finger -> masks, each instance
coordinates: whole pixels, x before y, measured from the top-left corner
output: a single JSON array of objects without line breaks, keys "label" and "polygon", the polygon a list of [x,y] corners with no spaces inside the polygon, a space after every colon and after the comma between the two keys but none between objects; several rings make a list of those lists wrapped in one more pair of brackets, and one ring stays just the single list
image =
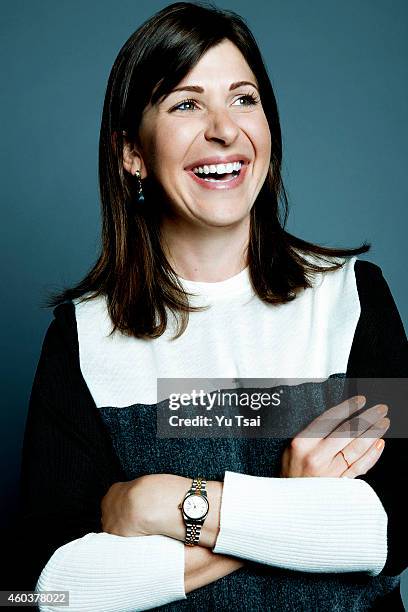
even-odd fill
[{"label": "finger", "polygon": [[385,404],[381,404],[372,407],[366,410],[362,414],[343,423],[338,427],[327,437],[319,443],[319,451],[328,460],[352,442],[366,432],[369,432],[373,426],[377,426],[381,431],[380,421],[384,418],[389,408]]},{"label": "finger", "polygon": [[341,477],[345,477],[354,478],[357,476],[363,475],[371,469],[375,465],[384,449],[385,443],[386,442],[382,439],[376,441],[360,459],[352,464],[346,471],[341,474]]},{"label": "finger", "polygon": [[353,464],[357,461],[372,447],[375,442],[385,434],[390,425],[390,419],[387,417],[379,421],[373,426],[366,431],[359,437],[354,439],[348,444],[343,447],[334,457],[331,466],[330,464],[331,471],[337,474],[341,474],[344,470],[346,465],[346,459],[349,465]]},{"label": "finger", "polygon": [[390,419],[386,417],[379,421],[372,427],[367,430],[359,437],[355,439],[343,449],[344,454],[349,464],[355,463],[358,460],[366,453],[376,440],[384,436],[390,425]]},{"label": "finger", "polygon": [[325,411],[317,417],[304,429],[295,437],[302,437],[302,446],[307,449],[309,446],[314,447],[318,441],[326,436],[349,416],[362,408],[366,401],[365,396],[354,396]]}]

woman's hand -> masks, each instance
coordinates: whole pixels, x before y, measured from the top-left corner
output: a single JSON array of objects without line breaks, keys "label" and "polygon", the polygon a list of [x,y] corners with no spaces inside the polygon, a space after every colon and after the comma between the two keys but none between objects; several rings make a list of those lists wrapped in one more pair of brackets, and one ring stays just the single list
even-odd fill
[{"label": "woman's hand", "polygon": [[[355,396],[325,411],[310,423],[307,427],[294,437],[291,443],[285,450],[282,457],[280,477],[345,477],[354,478],[367,472],[379,460],[385,441],[381,440],[381,449],[376,446],[379,439],[384,435],[390,424],[389,418],[384,418],[389,408],[384,405],[377,405],[364,411],[364,421],[361,414],[342,423],[346,418],[363,407],[366,400],[365,396]],[[351,431],[356,431],[353,435],[346,435]]]},{"label": "woman's hand", "polygon": [[136,503],[136,493],[140,486],[141,481],[144,477],[125,482],[116,482],[111,486],[101,502],[101,525],[104,532],[127,537],[148,535],[148,523],[144,514],[144,507]]},{"label": "woman's hand", "polygon": [[178,521],[176,527],[180,533],[182,539],[184,531],[184,525],[178,505],[191,484],[191,479],[172,474],[150,474],[125,482],[117,482],[112,485],[102,500],[101,505],[102,514],[101,521],[102,528],[104,532],[127,537],[161,534],[161,524]]}]

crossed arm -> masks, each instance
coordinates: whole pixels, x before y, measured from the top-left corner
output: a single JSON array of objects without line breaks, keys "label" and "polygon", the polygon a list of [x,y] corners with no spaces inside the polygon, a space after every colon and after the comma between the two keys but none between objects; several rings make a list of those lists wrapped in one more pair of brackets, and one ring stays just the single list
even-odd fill
[{"label": "crossed arm", "polygon": [[[162,535],[183,541],[185,536],[185,527],[178,505],[191,485],[191,479],[171,474],[155,474],[142,477],[134,481],[114,483],[102,501],[102,527],[105,532],[117,535],[128,536]],[[207,490],[210,509],[201,531],[199,546],[185,546],[185,557],[184,584],[186,593],[219,579],[244,565],[243,559],[213,553],[211,549],[215,546],[217,536],[219,532],[220,512],[223,483],[218,481],[207,481]]]},{"label": "crossed arm", "polygon": [[[210,509],[201,531],[199,546],[185,548],[184,584],[186,593],[216,580],[243,566],[246,559],[306,571],[366,571],[376,575],[385,563],[387,518],[379,500],[369,485],[357,480],[329,478],[273,479],[226,472],[226,497],[224,501],[224,531],[220,533],[221,509],[224,483],[217,481],[206,481]],[[105,532],[126,537],[160,535],[184,542],[185,526],[178,506],[191,484],[191,479],[172,474],[152,474],[127,482],[118,482],[111,487],[102,501],[102,527]],[[240,488],[247,493],[239,508],[237,492]],[[268,535],[268,526],[276,528],[278,536]],[[300,511],[293,508],[295,501],[300,502]],[[258,545],[263,535],[265,547]],[[307,502],[308,496],[314,497],[314,503]],[[246,520],[240,517],[241,510],[247,516]],[[280,499],[272,500],[273,493]],[[291,521],[300,524],[290,526]]]},{"label": "crossed arm", "polygon": [[[213,549],[216,554],[197,553],[197,560],[193,552],[187,553],[185,571],[186,592],[220,577],[242,566],[245,559],[270,565],[305,571],[364,571],[376,576],[384,565],[387,552],[386,540],[387,518],[380,501],[370,486],[363,481],[346,478],[278,478],[258,477],[226,471],[224,482],[212,481],[207,482],[210,510],[201,532],[199,548]],[[105,532],[126,537],[160,535],[183,542],[185,534],[185,526],[178,506],[191,484],[191,479],[171,474],[153,474],[140,477],[132,481],[115,483],[102,501],[102,526]],[[213,572],[209,571],[208,581],[196,571],[194,563],[198,560],[213,561]],[[216,559],[221,552],[229,556],[222,560]]]}]

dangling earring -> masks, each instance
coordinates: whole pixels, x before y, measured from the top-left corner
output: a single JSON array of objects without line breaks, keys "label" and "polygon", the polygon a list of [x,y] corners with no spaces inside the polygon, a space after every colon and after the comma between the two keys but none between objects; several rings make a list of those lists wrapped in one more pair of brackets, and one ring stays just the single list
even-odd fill
[{"label": "dangling earring", "polygon": [[141,174],[139,170],[136,170],[135,175],[138,181],[138,201],[141,203],[143,203],[145,198],[144,197],[142,186]]}]

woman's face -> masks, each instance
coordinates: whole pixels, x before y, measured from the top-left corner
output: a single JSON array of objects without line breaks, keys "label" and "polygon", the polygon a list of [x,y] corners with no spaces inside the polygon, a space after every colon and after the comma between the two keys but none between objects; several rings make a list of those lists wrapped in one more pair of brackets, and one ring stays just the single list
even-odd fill
[{"label": "woman's face", "polygon": [[[267,175],[271,154],[271,141],[269,127],[260,100],[255,77],[240,51],[230,40],[226,40],[209,49],[190,72],[165,99],[145,108],[139,131],[141,159],[135,158],[133,167],[141,169],[142,179],[148,175],[158,181],[169,204],[172,216],[203,227],[214,226],[225,226],[242,221],[247,217]],[[237,177],[230,180],[238,171],[240,162],[244,162]],[[232,167],[218,166],[224,162],[233,163]]]}]

